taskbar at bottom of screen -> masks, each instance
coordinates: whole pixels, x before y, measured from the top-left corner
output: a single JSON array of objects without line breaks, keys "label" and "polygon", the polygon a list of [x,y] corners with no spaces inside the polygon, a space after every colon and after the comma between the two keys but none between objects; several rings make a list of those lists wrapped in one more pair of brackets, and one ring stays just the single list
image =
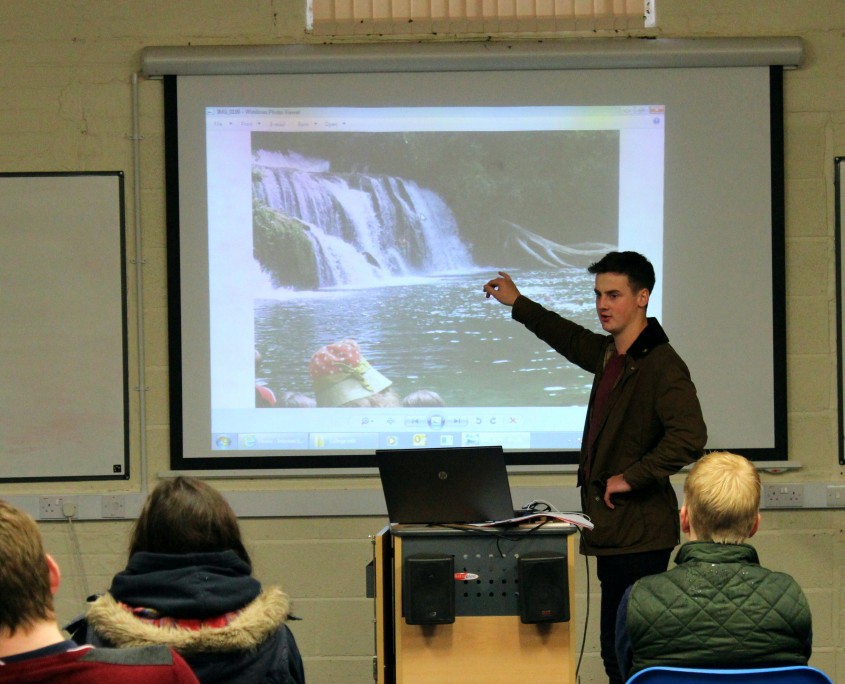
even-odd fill
[{"label": "taskbar at bottom of screen", "polygon": [[557,431],[527,432],[488,431],[444,432],[315,432],[293,433],[212,433],[212,451],[317,450],[361,450],[423,448],[465,446],[488,446],[499,445],[507,449],[576,449],[580,447],[581,433]]}]

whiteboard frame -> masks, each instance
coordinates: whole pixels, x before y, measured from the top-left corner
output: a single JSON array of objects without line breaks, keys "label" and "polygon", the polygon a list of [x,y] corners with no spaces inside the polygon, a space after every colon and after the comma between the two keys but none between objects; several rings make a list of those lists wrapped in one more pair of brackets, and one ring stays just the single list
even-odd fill
[{"label": "whiteboard frame", "polygon": [[845,189],[843,185],[845,169],[845,156],[837,156],[834,160],[835,243],[836,307],[837,355],[837,410],[838,432],[838,461],[840,465],[845,465],[845,413],[843,408],[845,404],[845,317],[843,313],[843,303],[845,303],[845,279],[843,279],[843,251],[845,247],[842,234],[843,224],[843,210],[845,210]]}]

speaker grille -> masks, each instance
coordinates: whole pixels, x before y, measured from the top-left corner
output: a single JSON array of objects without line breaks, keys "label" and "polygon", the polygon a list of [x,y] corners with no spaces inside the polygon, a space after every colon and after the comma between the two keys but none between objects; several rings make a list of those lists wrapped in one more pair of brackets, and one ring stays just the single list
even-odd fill
[{"label": "speaker grille", "polygon": [[565,555],[557,552],[544,552],[540,551],[521,556],[518,561],[519,590],[519,606],[521,621],[525,623],[564,622],[569,620],[568,568]]},{"label": "speaker grille", "polygon": [[407,557],[404,562],[403,577],[403,614],[407,624],[415,625],[438,624],[449,624],[455,622],[455,596],[454,557],[446,554],[420,554]]}]

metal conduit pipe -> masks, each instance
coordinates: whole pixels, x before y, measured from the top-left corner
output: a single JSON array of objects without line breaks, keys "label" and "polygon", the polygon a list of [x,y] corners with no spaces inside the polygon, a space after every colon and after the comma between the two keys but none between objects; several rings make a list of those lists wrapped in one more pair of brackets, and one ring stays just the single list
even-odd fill
[{"label": "metal conduit pipe", "polygon": [[146,384],[144,328],[143,269],[144,264],[141,221],[140,142],[138,72],[132,73],[132,130],[133,172],[133,203],[135,242],[136,308],[138,369],[139,427],[139,449],[141,492],[145,495],[148,490],[147,475],[146,418],[146,393],[148,389]]}]

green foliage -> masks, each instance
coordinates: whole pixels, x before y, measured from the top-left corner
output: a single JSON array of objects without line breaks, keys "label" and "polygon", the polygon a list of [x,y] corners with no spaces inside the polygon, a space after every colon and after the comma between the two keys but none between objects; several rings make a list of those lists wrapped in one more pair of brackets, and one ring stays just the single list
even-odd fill
[{"label": "green foliage", "polygon": [[292,287],[296,289],[316,289],[319,284],[314,244],[308,235],[309,228],[307,224],[293,217],[280,214],[258,200],[253,200],[253,222],[254,228],[253,247],[254,255],[263,270],[270,275],[273,283],[277,287]]}]

